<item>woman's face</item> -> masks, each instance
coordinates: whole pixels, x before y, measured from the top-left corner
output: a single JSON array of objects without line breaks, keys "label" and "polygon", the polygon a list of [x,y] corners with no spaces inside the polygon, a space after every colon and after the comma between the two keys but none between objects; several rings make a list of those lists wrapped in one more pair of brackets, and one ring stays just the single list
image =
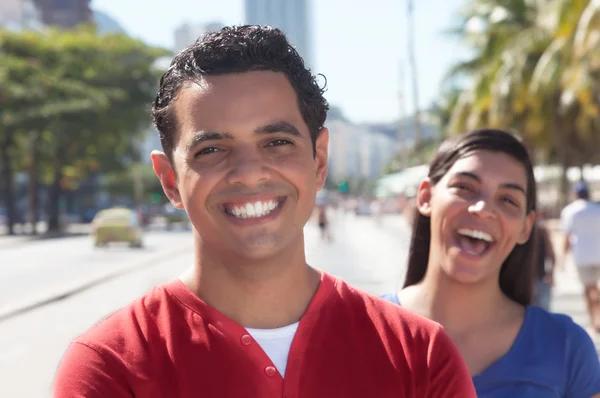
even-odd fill
[{"label": "woman's face", "polygon": [[524,166],[514,158],[504,153],[481,150],[477,150],[456,161],[443,178],[434,186],[430,180],[424,181],[419,188],[418,197],[419,212],[431,219],[431,236],[430,267],[438,264],[445,273],[453,279],[462,283],[480,283],[491,280],[497,281],[501,266],[516,245],[525,243],[529,237],[535,216],[533,211],[527,213],[527,178]]}]

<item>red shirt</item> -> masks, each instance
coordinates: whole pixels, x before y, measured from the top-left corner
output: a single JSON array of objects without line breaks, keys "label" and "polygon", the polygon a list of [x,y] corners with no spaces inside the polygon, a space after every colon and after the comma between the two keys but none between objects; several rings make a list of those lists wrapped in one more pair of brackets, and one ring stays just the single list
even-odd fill
[{"label": "red shirt", "polygon": [[388,301],[369,295],[323,272],[320,286],[300,322],[290,349],[285,377],[281,377],[269,358],[243,327],[207,305],[196,296],[179,280],[154,288],[151,292],[104,320],[71,343],[58,369],[54,387],[54,398],[136,397],[153,398],[163,397],[254,398],[386,397],[435,398],[453,397],[476,398],[471,379],[458,351],[440,325],[410,312]]}]

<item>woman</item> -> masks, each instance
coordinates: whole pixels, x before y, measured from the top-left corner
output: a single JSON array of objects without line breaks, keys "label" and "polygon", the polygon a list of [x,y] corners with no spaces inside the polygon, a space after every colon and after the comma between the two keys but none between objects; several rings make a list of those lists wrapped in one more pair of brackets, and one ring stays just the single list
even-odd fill
[{"label": "woman", "polygon": [[530,304],[532,296],[534,240],[532,232],[535,220],[536,190],[532,164],[524,146],[511,134],[497,130],[486,129],[475,131],[447,141],[441,146],[431,164],[428,177],[420,184],[417,195],[417,208],[404,287],[401,291],[385,297],[443,325],[458,347],[468,364],[479,398],[530,397],[600,397],[600,366],[593,343],[587,333],[567,316],[551,313]]}]

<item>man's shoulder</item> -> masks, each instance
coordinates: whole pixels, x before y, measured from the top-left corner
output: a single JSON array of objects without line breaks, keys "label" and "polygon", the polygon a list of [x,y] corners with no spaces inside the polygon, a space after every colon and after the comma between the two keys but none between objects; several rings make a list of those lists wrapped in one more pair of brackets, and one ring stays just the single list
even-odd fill
[{"label": "man's shoulder", "polygon": [[572,202],[567,205],[561,210],[560,215],[561,219],[563,219],[569,216],[570,216],[574,209],[575,202]]},{"label": "man's shoulder", "polygon": [[[323,333],[333,334],[336,340],[345,339],[348,345],[360,344],[362,352],[370,352],[364,356],[364,361],[381,361],[383,356],[394,365],[399,372],[406,375],[407,380],[416,375],[419,383],[427,383],[433,392],[431,396],[446,396],[441,393],[448,387],[451,392],[449,396],[473,396],[471,380],[459,352],[441,325],[388,300],[358,289],[344,282],[339,282],[337,286],[338,296],[337,304],[330,307],[330,320],[323,329],[329,329]],[[429,375],[435,375],[436,382],[430,379]],[[338,320],[338,324],[331,323]]]},{"label": "man's shoulder", "polygon": [[569,204],[561,211],[561,215],[567,216],[568,217],[572,217],[577,215],[581,213],[593,212],[597,211],[600,207],[597,203],[587,200],[578,199]]},{"label": "man's shoulder", "polygon": [[153,376],[156,359],[166,357],[164,338],[165,332],[175,316],[171,315],[177,311],[178,302],[167,292],[167,284],[157,286],[141,297],[103,319],[72,341],[64,354],[56,373],[53,397],[90,396],[131,397],[131,383],[138,383],[132,381],[132,374],[147,382]]},{"label": "man's shoulder", "polygon": [[165,283],[153,288],[142,296],[104,318],[72,341],[76,343],[80,343],[88,346],[98,351],[108,351],[116,353],[127,352],[133,345],[140,345],[151,338],[152,334],[160,328],[160,317],[161,313],[172,311],[173,301],[167,291]]},{"label": "man's shoulder", "polygon": [[592,200],[587,200],[584,204],[581,211],[584,212],[597,215],[600,213],[600,203],[591,201]]},{"label": "man's shoulder", "polygon": [[567,221],[573,223],[582,224],[586,225],[590,223],[597,223],[598,219],[600,216],[600,204],[589,201],[580,201],[571,203],[568,207],[565,207],[561,213],[561,218],[563,222]]},{"label": "man's shoulder", "polygon": [[388,333],[400,337],[405,338],[409,337],[423,339],[428,339],[433,337],[438,334],[442,328],[440,324],[411,311],[391,301],[360,289],[349,284],[341,280],[338,284],[338,290],[343,294],[344,300],[340,300],[339,306],[350,306],[357,310],[364,311],[374,323],[382,328]]}]

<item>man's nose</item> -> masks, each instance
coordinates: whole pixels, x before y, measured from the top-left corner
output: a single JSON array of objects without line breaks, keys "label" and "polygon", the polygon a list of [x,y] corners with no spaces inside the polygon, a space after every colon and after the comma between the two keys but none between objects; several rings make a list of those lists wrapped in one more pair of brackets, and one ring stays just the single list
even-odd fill
[{"label": "man's nose", "polygon": [[231,169],[228,176],[228,182],[232,184],[242,184],[248,186],[254,186],[269,179],[271,175],[268,159],[258,150],[247,149],[241,150],[231,156]]}]

